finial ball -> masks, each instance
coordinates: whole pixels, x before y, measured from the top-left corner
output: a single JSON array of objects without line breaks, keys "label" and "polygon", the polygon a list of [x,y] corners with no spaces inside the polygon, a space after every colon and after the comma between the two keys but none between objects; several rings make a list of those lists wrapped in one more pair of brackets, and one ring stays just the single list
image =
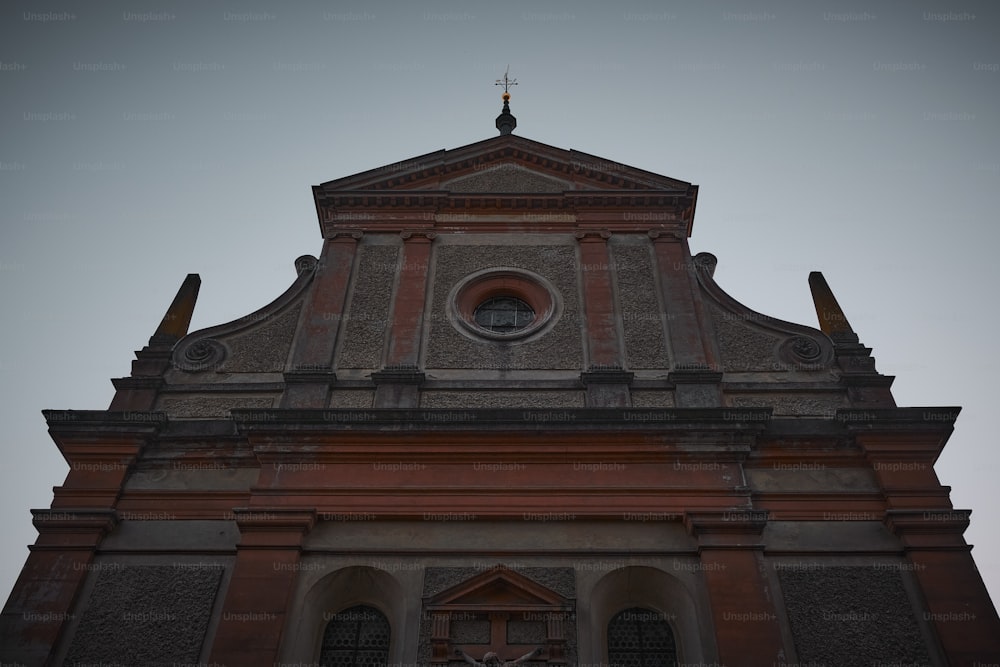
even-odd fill
[{"label": "finial ball", "polygon": [[502,95],[502,99],[506,102],[508,102],[511,96],[510,95],[508,92],[504,92]]}]

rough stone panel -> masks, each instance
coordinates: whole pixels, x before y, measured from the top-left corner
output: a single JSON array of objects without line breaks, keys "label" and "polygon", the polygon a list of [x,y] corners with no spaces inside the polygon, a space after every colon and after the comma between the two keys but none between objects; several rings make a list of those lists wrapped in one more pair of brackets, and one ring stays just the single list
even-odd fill
[{"label": "rough stone panel", "polygon": [[165,666],[197,663],[208,626],[223,569],[210,567],[186,568],[166,566],[123,566],[117,568],[101,570],[97,581],[72,640],[64,664],[107,664]]},{"label": "rough stone panel", "polygon": [[198,418],[207,418],[228,417],[230,409],[265,408],[270,408],[274,406],[277,396],[240,396],[236,395],[218,396],[191,395],[182,397],[176,396],[159,397],[156,410],[165,412],[171,417]]},{"label": "rough stone panel", "polygon": [[483,193],[522,193],[561,192],[572,188],[572,184],[544,176],[511,163],[504,163],[485,167],[480,172],[470,176],[459,178],[442,185],[442,189],[454,192]]},{"label": "rough stone panel", "polygon": [[360,248],[360,259],[344,329],[342,342],[336,364],[340,368],[376,369],[381,367],[385,333],[389,325],[389,312],[399,253],[398,247],[389,245],[365,245]]},{"label": "rough stone panel", "polygon": [[780,339],[756,330],[738,319],[736,315],[714,308],[710,308],[722,359],[723,371],[778,371],[786,368],[788,364],[781,364],[777,356],[777,349]]},{"label": "rough stone panel", "polygon": [[[580,328],[581,315],[578,294],[575,245],[529,246],[442,245],[435,252],[432,315],[430,319],[426,361],[426,368],[460,368],[517,370],[528,369],[582,369],[583,358]],[[537,339],[521,343],[471,339],[461,333],[448,320],[446,304],[450,290],[462,279],[474,272],[493,267],[507,267],[522,268],[538,274],[549,280],[562,297],[563,311],[559,321],[546,333]]]},{"label": "rough stone panel", "polygon": [[546,624],[542,621],[525,621],[510,619],[507,624],[507,639],[508,643],[513,643],[524,644],[533,643],[544,644],[546,641]]},{"label": "rough stone panel", "polygon": [[489,620],[460,620],[458,621],[452,621],[449,626],[451,639],[457,643],[484,643],[488,644],[490,641],[490,630],[491,626]]},{"label": "rough stone panel", "polygon": [[778,574],[783,592],[785,605],[799,661],[804,664],[824,664],[848,667],[881,664],[931,665],[931,661],[923,640],[899,571],[860,567],[822,567],[814,569],[779,569]]},{"label": "rough stone panel", "polygon": [[336,390],[332,392],[330,408],[340,408],[363,409],[372,408],[374,401],[374,392],[369,390]]},{"label": "rough stone panel", "polygon": [[649,248],[645,245],[623,245],[611,244],[613,266],[616,273],[619,308],[622,317],[627,367],[634,369],[670,368],[665,345],[662,308],[656,296],[654,276]]},{"label": "rough stone panel", "polygon": [[672,391],[658,390],[632,390],[631,394],[632,406],[638,408],[671,408],[675,406],[674,401],[674,396]]},{"label": "rough stone panel", "polygon": [[301,305],[297,305],[275,318],[266,320],[248,332],[229,337],[219,338],[229,347],[229,354],[219,369],[222,372],[279,372],[285,369],[290,349],[297,325]]},{"label": "rough stone panel", "polygon": [[819,416],[833,418],[838,408],[849,407],[842,396],[821,395],[809,396],[794,394],[769,394],[767,395],[739,396],[727,396],[729,405],[733,407],[773,407],[775,416]]},{"label": "rough stone panel", "polygon": [[420,408],[554,408],[585,407],[585,394],[580,391],[499,391],[487,390],[473,391],[426,391],[421,394]]}]

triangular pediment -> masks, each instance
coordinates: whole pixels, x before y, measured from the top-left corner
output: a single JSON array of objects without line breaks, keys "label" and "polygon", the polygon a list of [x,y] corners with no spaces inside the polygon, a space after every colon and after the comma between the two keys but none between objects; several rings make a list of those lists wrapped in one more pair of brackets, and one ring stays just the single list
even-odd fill
[{"label": "triangular pediment", "polygon": [[318,192],[330,194],[351,192],[400,191],[425,191],[482,194],[525,193],[559,193],[569,191],[632,191],[689,192],[693,186],[687,182],[666,177],[583,152],[558,148],[515,135],[503,135],[455,149],[437,151],[325,183],[315,188]]},{"label": "triangular pediment", "polygon": [[429,600],[429,604],[435,607],[449,607],[528,606],[545,606],[562,605],[567,602],[561,595],[514,571],[505,569],[485,572],[439,593]]},{"label": "triangular pediment", "polygon": [[553,178],[548,175],[529,169],[510,160],[486,166],[471,175],[466,175],[442,182],[440,189],[451,192],[470,193],[557,193],[574,189],[572,181]]}]

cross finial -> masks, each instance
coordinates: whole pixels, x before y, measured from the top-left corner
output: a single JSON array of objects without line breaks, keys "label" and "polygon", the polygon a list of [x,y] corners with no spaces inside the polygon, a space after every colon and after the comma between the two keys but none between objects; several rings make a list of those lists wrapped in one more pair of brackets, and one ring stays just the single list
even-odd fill
[{"label": "cross finial", "polygon": [[516,118],[510,113],[509,102],[510,98],[509,87],[517,84],[516,79],[509,78],[509,64],[505,71],[503,79],[497,79],[495,85],[504,85],[504,91],[502,95],[503,105],[501,114],[496,118],[496,126],[502,135],[510,135],[516,126]]},{"label": "cross finial", "polygon": [[509,87],[517,84],[516,79],[510,79],[508,75],[509,73],[509,65],[508,65],[504,75],[503,79],[497,79],[495,85],[504,85],[504,100],[509,99]]}]

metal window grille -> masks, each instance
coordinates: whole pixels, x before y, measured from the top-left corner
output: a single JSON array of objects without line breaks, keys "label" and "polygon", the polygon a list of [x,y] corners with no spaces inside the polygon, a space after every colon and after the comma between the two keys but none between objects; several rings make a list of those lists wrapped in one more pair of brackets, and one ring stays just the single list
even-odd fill
[{"label": "metal window grille", "polygon": [[380,667],[388,664],[390,629],[388,621],[382,613],[373,607],[361,605],[338,612],[329,622],[324,633],[319,663],[320,667]]}]

